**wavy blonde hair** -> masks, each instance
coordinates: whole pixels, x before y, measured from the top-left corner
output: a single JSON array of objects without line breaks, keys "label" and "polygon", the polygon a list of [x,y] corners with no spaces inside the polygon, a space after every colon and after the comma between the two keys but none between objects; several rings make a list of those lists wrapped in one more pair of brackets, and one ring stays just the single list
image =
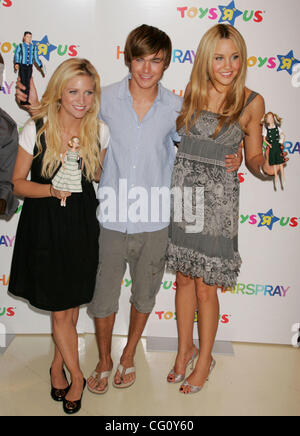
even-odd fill
[{"label": "wavy blonde hair", "polygon": [[63,145],[61,135],[61,126],[59,120],[59,113],[61,105],[61,99],[63,92],[67,85],[68,81],[77,76],[84,75],[91,77],[94,83],[94,98],[93,105],[81,120],[80,129],[80,135],[81,155],[83,160],[85,176],[90,181],[94,179],[96,173],[100,166],[100,142],[99,138],[100,123],[98,116],[100,105],[100,78],[95,68],[88,60],[79,58],[73,58],[65,61],[61,64],[57,68],[50,79],[46,90],[43,96],[39,107],[34,108],[34,113],[33,120],[44,119],[44,124],[37,133],[37,140],[38,154],[42,153],[41,135],[45,133],[46,144],[47,144],[43,159],[42,168],[42,177],[51,178],[58,167],[60,163],[60,155]]},{"label": "wavy blonde hair", "polygon": [[247,68],[247,51],[245,42],[241,34],[231,25],[217,24],[208,30],[203,36],[198,47],[189,83],[184,98],[182,110],[177,120],[177,128],[179,129],[185,126],[186,131],[194,125],[201,111],[207,109],[208,105],[208,92],[210,83],[214,85],[213,64],[213,59],[218,42],[222,39],[231,39],[236,46],[240,61],[240,69],[237,76],[228,91],[222,108],[222,112],[219,117],[219,123],[213,137],[217,135],[225,123],[231,124],[238,119],[244,106],[245,88],[245,84]]}]

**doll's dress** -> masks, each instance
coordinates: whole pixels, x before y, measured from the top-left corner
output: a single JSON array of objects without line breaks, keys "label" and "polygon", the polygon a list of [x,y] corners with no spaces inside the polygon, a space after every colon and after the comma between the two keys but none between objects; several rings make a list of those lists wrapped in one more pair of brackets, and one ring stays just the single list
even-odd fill
[{"label": "doll's dress", "polygon": [[[83,174],[82,179],[82,192],[74,193],[67,199],[67,207],[61,207],[58,199],[54,197],[36,198],[25,198],[18,224],[12,261],[9,286],[9,292],[28,301],[36,308],[48,311],[58,311],[65,310],[89,303],[93,297],[99,252],[98,246],[99,226],[96,216],[96,211],[98,204],[93,183],[88,181]],[[42,153],[38,154],[38,149],[36,143],[34,149],[34,156],[31,169],[31,181],[49,186],[52,180],[41,175],[42,162],[46,147],[45,135],[41,134]],[[43,123],[39,119],[36,123],[36,132],[40,129]]]},{"label": "doll's dress", "polygon": [[78,164],[79,159],[79,155],[78,151],[75,152],[71,150],[68,150],[65,157],[64,162],[64,167],[62,164],[60,168],[52,180],[52,184],[54,188],[62,191],[66,191],[74,193],[77,192],[82,192],[81,180],[82,176],[81,170]]},{"label": "doll's dress", "polygon": [[[216,285],[226,287],[235,286],[241,265],[241,259],[238,249],[239,193],[240,186],[237,171],[227,173],[225,165],[225,155],[237,153],[240,144],[244,137],[244,133],[238,121],[224,126],[215,138],[212,137],[219,122],[218,114],[206,111],[202,111],[193,127],[191,127],[187,133],[183,127],[179,133],[182,137],[176,157],[172,177],[172,188],[171,217],[169,229],[169,242],[167,252],[167,270],[175,273],[179,271],[186,276],[202,278],[207,285]],[[257,94],[252,92],[247,101],[245,107],[254,99]],[[199,197],[196,190],[198,188]]]},{"label": "doll's dress", "polygon": [[267,133],[266,137],[267,141],[271,144],[272,148],[269,149],[269,164],[272,165],[278,165],[284,163],[284,159],[282,155],[281,156],[282,152],[280,141],[280,133],[279,129],[276,125],[274,128],[265,128],[267,129]]}]

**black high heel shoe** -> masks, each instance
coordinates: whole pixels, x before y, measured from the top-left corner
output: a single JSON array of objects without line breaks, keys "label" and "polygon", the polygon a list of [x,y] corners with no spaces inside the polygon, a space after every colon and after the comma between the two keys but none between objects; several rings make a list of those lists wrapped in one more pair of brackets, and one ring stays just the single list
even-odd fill
[{"label": "black high heel shoe", "polygon": [[[81,396],[79,400],[71,401],[70,401],[65,398],[63,398],[63,409],[66,414],[74,414],[78,412],[81,408],[81,402],[83,394],[86,384],[86,380],[84,377],[83,382],[83,387]],[[71,387],[72,383],[70,386]]]},{"label": "black high heel shoe", "polygon": [[[60,389],[56,388],[52,385],[51,376],[51,367],[50,369],[50,373],[51,389],[51,393],[50,393],[53,400],[55,401],[62,402],[65,396],[68,392],[70,388],[70,385],[66,386],[68,387],[64,389]],[[63,371],[64,376],[66,379],[67,381],[67,377],[64,368]]]}]

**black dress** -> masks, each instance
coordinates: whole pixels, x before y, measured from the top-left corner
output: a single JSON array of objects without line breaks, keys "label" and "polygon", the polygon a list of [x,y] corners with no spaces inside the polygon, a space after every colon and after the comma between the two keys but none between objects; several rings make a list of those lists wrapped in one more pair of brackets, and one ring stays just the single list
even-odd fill
[{"label": "black dress", "polygon": [[280,134],[278,126],[273,127],[275,128],[271,128],[267,127],[267,133],[266,137],[267,141],[271,144],[271,147],[269,151],[269,165],[279,165],[284,163],[284,158],[282,155],[282,150],[280,142]]},{"label": "black dress", "polygon": [[[35,307],[43,310],[54,311],[66,310],[90,302],[93,296],[98,260],[98,246],[99,226],[96,216],[96,210],[98,203],[92,183],[87,181],[83,175],[82,180],[82,193],[73,193],[67,200],[66,207],[60,207],[60,200],[51,197],[43,198],[25,198],[17,230],[11,268],[10,281],[8,290],[12,294],[27,300]],[[33,159],[31,170],[31,181],[43,184],[50,184],[52,180],[41,177],[41,165],[46,146],[44,134],[41,138],[43,152]],[[37,122],[37,132],[41,126],[41,122]],[[37,146],[35,145],[34,157],[37,153]]]}]

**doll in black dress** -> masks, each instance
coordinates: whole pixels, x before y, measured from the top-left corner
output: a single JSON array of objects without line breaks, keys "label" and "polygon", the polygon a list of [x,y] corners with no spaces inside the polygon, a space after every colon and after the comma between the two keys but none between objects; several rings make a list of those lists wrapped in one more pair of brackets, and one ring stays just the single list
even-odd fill
[{"label": "doll in black dress", "polygon": [[263,137],[264,141],[270,149],[269,152],[269,164],[274,166],[275,176],[275,187],[278,173],[280,172],[281,178],[281,183],[285,182],[284,181],[284,168],[283,145],[284,139],[285,137],[280,127],[282,119],[278,115],[271,112],[269,112],[264,115],[262,122],[263,128]]}]

